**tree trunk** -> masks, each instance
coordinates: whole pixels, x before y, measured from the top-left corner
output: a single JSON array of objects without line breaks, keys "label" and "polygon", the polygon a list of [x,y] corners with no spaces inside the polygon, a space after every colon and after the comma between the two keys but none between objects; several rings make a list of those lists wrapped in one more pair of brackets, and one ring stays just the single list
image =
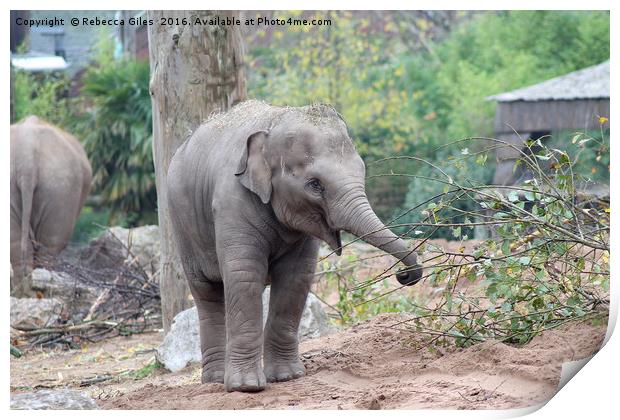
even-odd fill
[{"label": "tree trunk", "polygon": [[[193,25],[195,19],[238,17],[238,11],[149,11],[148,17],[154,21],[148,31],[151,75],[150,88],[153,116],[153,149],[158,200],[158,213],[161,242],[161,262],[160,283],[162,314],[164,330],[168,331],[175,315],[190,306],[188,285],[181,269],[172,235],[167,201],[166,180],[169,163],[174,152],[211,113],[228,109],[232,105],[246,98],[246,89],[243,68],[243,43],[240,26],[221,26]],[[162,18],[170,19],[173,24],[161,25]],[[183,25],[182,19],[188,20]]]}]

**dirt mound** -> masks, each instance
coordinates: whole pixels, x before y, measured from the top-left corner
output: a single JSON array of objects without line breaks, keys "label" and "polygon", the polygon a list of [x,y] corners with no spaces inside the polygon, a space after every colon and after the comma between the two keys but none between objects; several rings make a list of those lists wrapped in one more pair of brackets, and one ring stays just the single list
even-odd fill
[{"label": "dirt mound", "polygon": [[[200,367],[193,365],[173,375],[160,369],[140,380],[101,383],[87,388],[92,396],[99,399],[100,407],[108,409],[242,409],[256,408],[279,409],[410,409],[421,408],[498,409],[531,406],[550,398],[556,390],[563,362],[587,357],[599,349],[605,334],[606,325],[574,322],[544,333],[526,346],[515,347],[496,342],[488,342],[448,352],[420,349],[420,336],[389,327],[403,319],[402,315],[384,314],[332,335],[304,342],[301,346],[302,358],[307,368],[307,376],[293,381],[269,385],[265,391],[256,394],[227,393],[221,384],[200,385]],[[38,362],[49,366],[50,357],[39,360],[23,360],[32,370]],[[12,378],[19,378],[20,361],[12,361]],[[113,357],[122,360],[124,364],[131,363],[131,358]],[[107,342],[106,353],[115,353]],[[109,370],[112,366],[103,364],[100,368]],[[73,365],[72,372],[79,371],[78,366]],[[90,365],[89,376],[94,373]],[[151,337],[154,343],[158,337]]]}]

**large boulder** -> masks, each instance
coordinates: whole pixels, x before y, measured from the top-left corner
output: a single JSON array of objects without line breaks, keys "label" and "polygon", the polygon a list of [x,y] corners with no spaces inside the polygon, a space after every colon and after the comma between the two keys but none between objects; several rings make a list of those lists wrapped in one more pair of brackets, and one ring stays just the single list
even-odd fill
[{"label": "large boulder", "polygon": [[54,389],[52,390],[41,390],[29,393],[12,394],[10,400],[10,408],[21,410],[88,410],[99,409],[94,399],[84,392],[70,389]]},{"label": "large boulder", "polygon": [[[178,314],[174,319],[171,328],[157,352],[157,360],[173,373],[182,369],[189,363],[201,363],[201,357],[199,331],[199,322],[196,306]],[[333,328],[330,324],[328,317],[318,299],[314,294],[310,293],[306,302],[298,333],[300,341],[321,336],[331,332]],[[268,312],[270,287],[267,287],[262,295],[263,305],[263,323],[266,322]]]},{"label": "large boulder", "polygon": [[155,224],[133,228],[111,227],[100,236],[92,241],[86,249],[80,255],[81,262],[91,268],[97,270],[118,268],[125,264],[135,262],[150,276],[155,275],[159,269],[160,248],[159,227]]},{"label": "large boulder", "polygon": [[57,299],[16,298],[10,297],[10,323],[13,328],[21,330],[32,330],[54,325],[60,319],[63,306],[62,302]]}]

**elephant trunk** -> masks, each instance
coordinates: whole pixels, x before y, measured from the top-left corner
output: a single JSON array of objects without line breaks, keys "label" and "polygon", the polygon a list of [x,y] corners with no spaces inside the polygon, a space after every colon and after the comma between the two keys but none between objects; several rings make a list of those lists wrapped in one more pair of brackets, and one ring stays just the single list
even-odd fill
[{"label": "elephant trunk", "polygon": [[373,211],[364,192],[359,190],[342,208],[346,209],[334,222],[339,228],[348,232],[358,237],[371,245],[388,253],[400,260],[407,268],[398,272],[396,276],[398,281],[402,284],[407,285],[412,285],[418,282],[422,276],[422,268],[417,262],[417,256],[415,252],[409,249],[406,243],[383,224]]}]

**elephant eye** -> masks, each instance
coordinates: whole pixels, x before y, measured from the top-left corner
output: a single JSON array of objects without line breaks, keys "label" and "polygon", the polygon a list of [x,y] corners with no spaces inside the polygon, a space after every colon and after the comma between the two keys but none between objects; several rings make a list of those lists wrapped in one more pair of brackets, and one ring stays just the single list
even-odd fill
[{"label": "elephant eye", "polygon": [[324,188],[319,180],[315,178],[312,179],[311,179],[307,182],[306,186],[312,190],[313,192],[320,193],[324,192],[325,188]]}]

